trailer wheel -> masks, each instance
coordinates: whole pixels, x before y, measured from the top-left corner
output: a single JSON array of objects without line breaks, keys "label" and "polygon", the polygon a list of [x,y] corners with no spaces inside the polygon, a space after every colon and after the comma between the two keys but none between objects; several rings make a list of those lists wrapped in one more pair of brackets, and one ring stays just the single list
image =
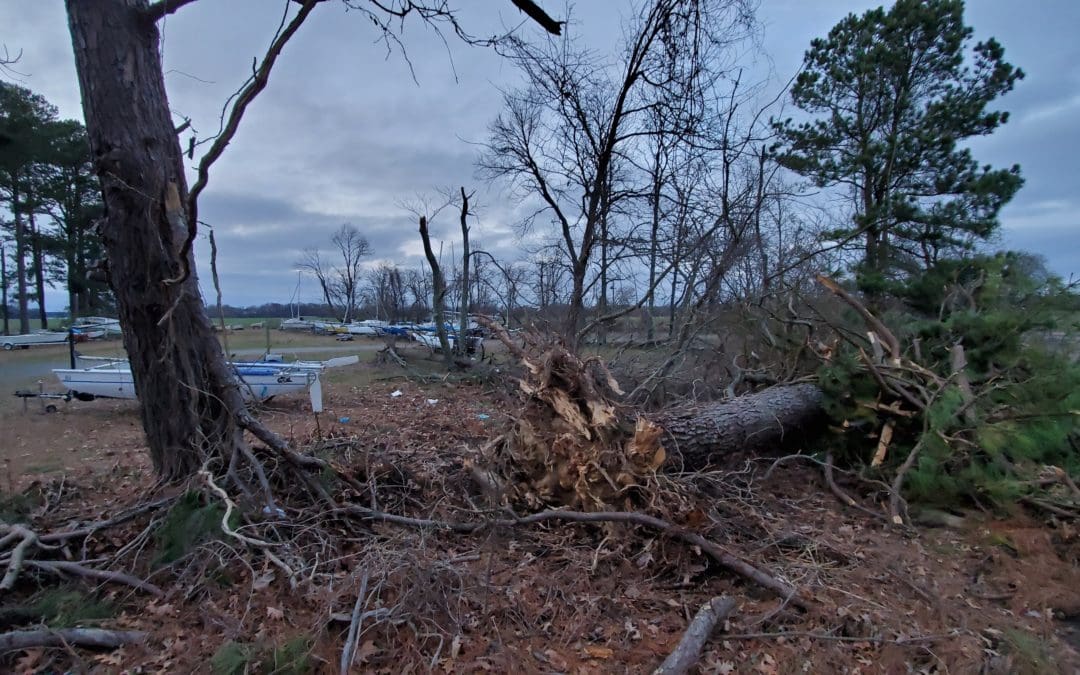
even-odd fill
[{"label": "trailer wheel", "polygon": [[7,342],[3,344],[3,349],[6,351],[11,351],[14,347],[13,343]]},{"label": "trailer wheel", "polygon": [[58,409],[56,405],[53,404],[49,404],[45,406],[45,412],[48,413],[53,413],[57,412]]}]

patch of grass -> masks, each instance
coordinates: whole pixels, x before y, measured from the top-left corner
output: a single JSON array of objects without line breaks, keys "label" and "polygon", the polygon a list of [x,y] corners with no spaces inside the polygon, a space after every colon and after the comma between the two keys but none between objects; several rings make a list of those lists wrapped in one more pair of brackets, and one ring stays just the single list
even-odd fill
[{"label": "patch of grass", "polygon": [[0,493],[0,521],[11,523],[25,521],[31,512],[43,503],[39,494],[18,493],[9,495]]},{"label": "patch of grass", "polygon": [[211,659],[210,663],[212,671],[215,675],[239,675],[244,672],[248,664],[253,659],[254,649],[251,645],[233,641],[229,641],[220,646]]},{"label": "patch of grass", "polygon": [[307,636],[301,635],[291,638],[281,645],[274,647],[261,661],[262,671],[282,675],[303,675],[312,671],[312,665],[309,657],[313,641]]},{"label": "patch of grass", "polygon": [[258,672],[279,675],[305,675],[313,670],[309,655],[313,641],[308,635],[298,635],[279,645],[261,647],[255,644],[232,641],[224,643],[215,653],[211,660],[211,670],[216,675],[239,675],[250,670],[251,666],[258,664]]},{"label": "patch of grass", "polygon": [[22,470],[27,474],[42,474],[55,472],[63,469],[63,464],[56,460],[51,460],[38,464],[29,464]]},{"label": "patch of grass", "polygon": [[1060,672],[1055,659],[1046,641],[1036,635],[1017,629],[1009,629],[1004,632],[1004,638],[1010,653],[1013,657],[1012,672],[1022,675],[1039,675],[1043,673]]},{"label": "patch of grass", "polygon": [[51,627],[56,628],[72,627],[113,617],[115,613],[114,607],[109,603],[74,587],[59,587],[44,590],[34,598],[27,608],[29,612]]},{"label": "patch of grass", "polygon": [[222,536],[221,521],[224,514],[224,508],[218,503],[205,503],[202,495],[195,491],[187,491],[171,510],[165,520],[155,533],[158,553],[155,559],[156,564],[167,564],[178,560],[203,542],[219,538]]},{"label": "patch of grass", "polygon": [[1003,548],[1013,556],[1018,556],[1018,550],[1012,540],[1007,535],[997,532],[991,532],[987,539],[987,543],[991,546]]}]

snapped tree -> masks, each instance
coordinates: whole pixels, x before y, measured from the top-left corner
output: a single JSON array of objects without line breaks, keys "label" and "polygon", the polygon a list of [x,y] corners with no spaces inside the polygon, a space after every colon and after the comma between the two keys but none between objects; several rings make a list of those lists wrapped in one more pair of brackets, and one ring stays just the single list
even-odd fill
[{"label": "snapped tree", "polygon": [[851,14],[835,26],[826,38],[813,40],[791,94],[794,104],[813,119],[798,122],[790,118],[774,123],[782,139],[777,148],[779,162],[822,187],[837,187],[851,192],[856,208],[851,226],[829,233],[829,239],[862,242],[857,275],[864,291],[880,290],[885,280],[932,267],[945,254],[965,250],[996,231],[998,212],[1023,184],[1018,166],[1001,170],[979,165],[963,141],[989,134],[1007,121],[1008,112],[989,109],[990,104],[1023,77],[1023,72],[1005,61],[1003,47],[992,38],[971,46],[972,29],[964,25],[962,0],[898,0],[889,11],[879,7],[860,16]]}]

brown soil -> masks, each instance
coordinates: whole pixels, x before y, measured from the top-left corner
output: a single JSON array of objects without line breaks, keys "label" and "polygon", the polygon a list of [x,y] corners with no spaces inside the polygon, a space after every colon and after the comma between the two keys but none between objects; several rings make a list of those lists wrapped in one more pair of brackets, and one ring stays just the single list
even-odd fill
[{"label": "brown soil", "polygon": [[[809,466],[783,465],[761,481],[770,461],[757,459],[689,479],[710,497],[677,514],[680,525],[696,530],[806,591],[815,607],[803,613],[715,567],[700,552],[651,532],[624,526],[555,525],[466,536],[383,525],[331,524],[338,541],[320,544],[305,522],[288,522],[320,565],[293,589],[261,554],[239,555],[235,541],[208,543],[182,561],[154,571],[151,548],[123,564],[167,589],[167,597],[153,601],[124,587],[104,586],[99,591],[123,610],[105,625],[150,631],[149,642],[105,653],[23,652],[4,656],[3,668],[146,672],[212,672],[211,657],[229,640],[254,646],[260,656],[249,661],[255,673],[273,671],[271,649],[297,637],[316,672],[337,672],[341,647],[362,575],[369,571],[374,595],[368,606],[393,610],[366,622],[358,645],[358,672],[651,672],[678,640],[696,609],[714,595],[733,594],[739,606],[706,648],[700,667],[704,673],[965,673],[1080,672],[1076,626],[1080,613],[1080,545],[1075,524],[1048,523],[1020,513],[1005,521],[969,513],[965,530],[933,529],[904,535],[836,503]],[[373,498],[386,511],[461,520],[484,508],[484,495],[470,483],[468,464],[513,411],[493,393],[475,386],[421,385],[398,381],[329,389],[327,412],[315,421],[302,398],[277,402],[262,413],[272,427],[300,444],[318,436],[334,438],[334,459],[376,486]],[[133,402],[95,402],[70,405],[53,414],[4,412],[8,484],[49,494],[49,510],[33,522],[39,531],[112,513],[144,497],[153,484]],[[113,553],[147,527],[147,518],[99,534],[86,544],[91,556]],[[15,599],[27,598],[34,590],[34,575],[24,572]],[[790,636],[750,636],[784,631]]]}]

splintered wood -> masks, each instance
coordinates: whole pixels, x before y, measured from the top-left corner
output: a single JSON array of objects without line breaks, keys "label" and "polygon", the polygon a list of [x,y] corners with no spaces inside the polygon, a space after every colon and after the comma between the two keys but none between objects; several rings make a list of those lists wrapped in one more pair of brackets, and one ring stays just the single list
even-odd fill
[{"label": "splintered wood", "polygon": [[489,446],[488,459],[502,479],[512,501],[525,502],[532,507],[562,505],[581,510],[592,510],[631,505],[666,459],[667,454],[661,442],[663,431],[658,425],[641,417],[635,419],[616,402],[621,393],[617,382],[600,360],[594,357],[582,359],[557,344],[546,347],[538,356],[527,355],[519,347],[513,350],[526,368],[525,378],[518,382],[524,399],[522,410],[512,429]]}]

